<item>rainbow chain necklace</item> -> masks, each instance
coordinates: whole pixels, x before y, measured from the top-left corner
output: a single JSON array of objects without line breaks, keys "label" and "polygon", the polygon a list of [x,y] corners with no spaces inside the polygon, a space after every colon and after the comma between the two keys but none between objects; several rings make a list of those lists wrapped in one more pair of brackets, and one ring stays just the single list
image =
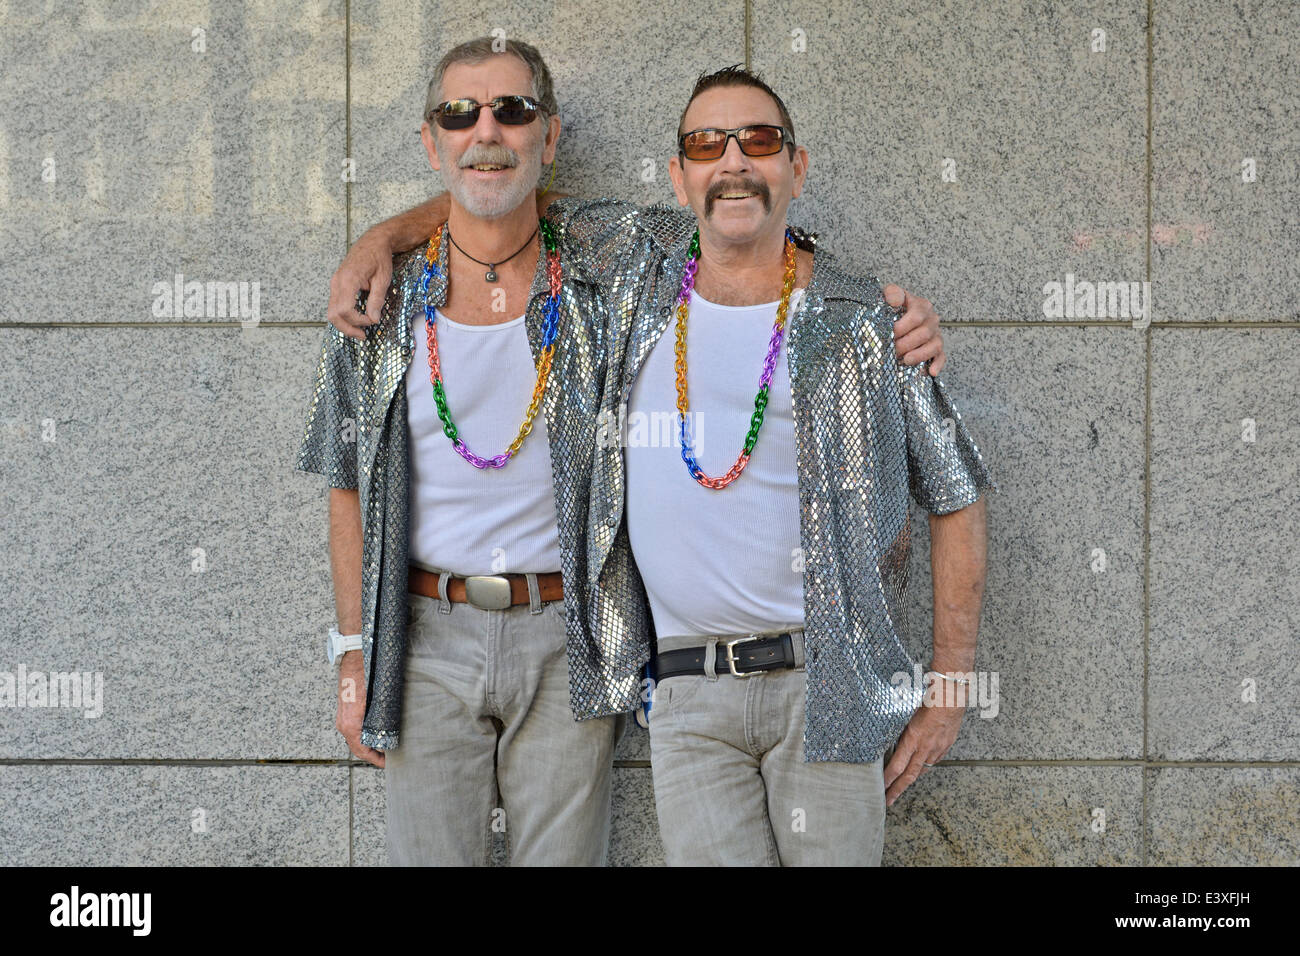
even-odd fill
[{"label": "rainbow chain necklace", "polygon": [[548,382],[557,336],[562,273],[557,241],[549,221],[541,220],[539,226],[545,243],[550,294],[543,308],[542,343],[534,391],[518,434],[505,452],[486,459],[473,453],[459,436],[459,430],[451,418],[441,374],[436,332],[436,309],[428,302],[428,288],[432,277],[438,270],[439,251],[448,227],[445,223],[435,231],[428,244],[421,289],[424,300],[430,373],[435,403],[445,434],[462,457],[477,468],[502,468],[517,451],[531,430]]},{"label": "rainbow chain necklace", "polygon": [[744,469],[756,444],[768,402],[769,388],[779,352],[796,274],[794,240],[788,229],[785,235],[785,271],[783,287],[754,405],[754,410],[741,454],[728,472],[718,479],[706,475],[696,461],[692,442],[688,435],[687,417],[689,409],[687,390],[686,330],[690,301],[700,254],[698,229],[692,237],[681,290],[676,307],[676,384],[681,454],[689,473],[699,484],[715,490],[724,488],[736,480]]}]

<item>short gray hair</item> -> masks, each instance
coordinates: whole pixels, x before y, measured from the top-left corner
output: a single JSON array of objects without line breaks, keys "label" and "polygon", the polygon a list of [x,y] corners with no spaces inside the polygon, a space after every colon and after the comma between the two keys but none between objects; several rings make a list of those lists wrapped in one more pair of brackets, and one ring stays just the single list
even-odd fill
[{"label": "short gray hair", "polygon": [[501,40],[488,35],[461,44],[448,51],[438,63],[427,89],[423,119],[428,120],[433,109],[441,103],[441,87],[446,70],[455,63],[480,63],[493,56],[509,53],[523,61],[530,71],[532,83],[532,95],[548,115],[558,115],[558,106],[550,73],[537,49],[526,42],[511,39]]}]

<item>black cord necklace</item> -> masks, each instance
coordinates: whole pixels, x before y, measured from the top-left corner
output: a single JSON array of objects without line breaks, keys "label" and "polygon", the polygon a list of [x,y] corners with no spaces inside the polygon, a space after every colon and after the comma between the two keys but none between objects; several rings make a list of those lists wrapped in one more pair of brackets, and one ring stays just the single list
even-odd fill
[{"label": "black cord necklace", "polygon": [[539,231],[537,227],[526,242],[518,251],[507,258],[496,263],[485,262],[470,255],[458,245],[448,229],[448,235],[454,247],[468,258],[477,263],[489,267],[484,277],[486,282],[490,283],[498,281],[497,267],[509,261],[517,256],[529,246]]}]

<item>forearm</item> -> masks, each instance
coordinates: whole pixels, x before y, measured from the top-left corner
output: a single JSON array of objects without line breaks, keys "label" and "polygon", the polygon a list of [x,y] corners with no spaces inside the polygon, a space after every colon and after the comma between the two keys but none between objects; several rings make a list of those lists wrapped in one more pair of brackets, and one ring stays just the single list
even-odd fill
[{"label": "forearm", "polygon": [[428,240],[438,226],[447,220],[450,213],[449,193],[444,192],[423,203],[373,226],[368,232],[383,236],[394,253],[409,250]]},{"label": "forearm", "polygon": [[353,489],[330,488],[329,522],[330,528],[329,543],[338,627],[341,634],[357,634],[362,632],[362,527],[358,491]]},{"label": "forearm", "polygon": [[986,532],[985,499],[981,497],[973,505],[945,515],[931,515],[929,520],[931,532],[931,561],[934,601],[933,670],[946,672],[968,672],[974,669],[976,644],[986,572]]}]

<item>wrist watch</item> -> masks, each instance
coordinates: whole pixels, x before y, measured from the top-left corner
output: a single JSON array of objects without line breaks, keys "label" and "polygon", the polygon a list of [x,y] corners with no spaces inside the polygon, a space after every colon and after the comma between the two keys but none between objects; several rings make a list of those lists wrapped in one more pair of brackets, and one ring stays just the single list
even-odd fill
[{"label": "wrist watch", "polygon": [[331,666],[338,666],[340,660],[344,653],[351,650],[363,649],[362,634],[350,635],[341,635],[336,627],[331,627],[327,640],[327,656]]}]

